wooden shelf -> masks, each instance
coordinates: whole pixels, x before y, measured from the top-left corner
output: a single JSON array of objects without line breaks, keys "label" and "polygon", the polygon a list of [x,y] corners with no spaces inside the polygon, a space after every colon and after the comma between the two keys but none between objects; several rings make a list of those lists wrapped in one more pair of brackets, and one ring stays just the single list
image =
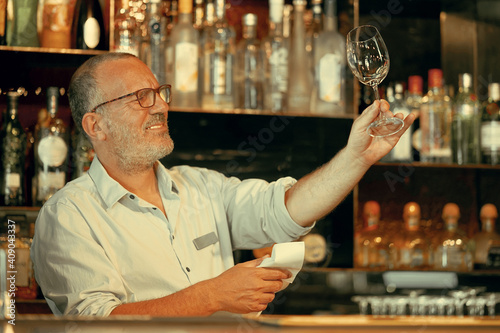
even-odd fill
[{"label": "wooden shelf", "polygon": [[500,170],[500,165],[473,164],[460,165],[458,164],[439,163],[417,162],[411,162],[391,163],[379,162],[374,165],[377,166],[403,166],[407,167],[428,168],[443,168],[466,169],[477,169],[496,170]]},{"label": "wooden shelf", "polygon": [[84,55],[96,55],[106,53],[110,51],[96,50],[92,50],[70,49],[48,48],[44,47],[29,47],[7,46],[0,46],[0,51],[24,52],[29,53],[42,53],[61,54]]},{"label": "wooden shelf", "polygon": [[341,114],[329,114],[309,112],[297,113],[275,112],[268,110],[263,110],[241,109],[236,108],[234,109],[214,109],[192,108],[170,107],[169,112],[201,113],[214,114],[231,114],[254,115],[279,116],[288,117],[311,117],[326,118],[349,119],[353,119],[357,116],[353,113]]}]

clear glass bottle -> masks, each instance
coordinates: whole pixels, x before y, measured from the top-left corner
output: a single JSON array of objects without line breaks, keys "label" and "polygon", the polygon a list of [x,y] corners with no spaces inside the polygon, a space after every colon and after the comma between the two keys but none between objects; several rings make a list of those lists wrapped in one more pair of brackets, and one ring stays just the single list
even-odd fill
[{"label": "clear glass bottle", "polygon": [[37,29],[37,12],[38,0],[15,0],[13,8],[14,10],[14,22],[12,38],[12,46],[39,47],[39,41]]},{"label": "clear glass bottle", "polygon": [[[396,145],[389,153],[389,160],[393,162],[413,162],[412,147],[412,141],[413,127],[410,127],[401,137]],[[410,114],[410,110],[405,101],[404,96],[404,87],[402,82],[396,82],[394,86],[394,98],[390,105],[390,109],[394,114],[398,113],[402,113],[405,117]]]},{"label": "clear glass bottle", "polygon": [[194,20],[193,24],[194,28],[200,32],[201,32],[202,28],[203,28],[203,24],[205,17],[205,9],[204,0],[195,0],[194,16]]},{"label": "clear glass bottle", "polygon": [[25,192],[25,160],[27,145],[27,136],[18,118],[18,101],[20,96],[18,92],[10,91],[7,94],[7,115],[6,122],[2,124],[2,128],[0,132],[0,138],[2,159],[0,169],[0,191],[1,189],[0,205],[5,206],[24,206],[26,201]]},{"label": "clear glass bottle", "polygon": [[88,171],[93,160],[95,155],[95,152],[92,145],[89,141],[85,134],[77,130],[77,133],[73,137],[75,141],[74,143],[72,179],[75,179],[83,175]]},{"label": "clear glass bottle", "polygon": [[35,151],[36,175],[35,173],[36,190],[35,205],[42,205],[56,192],[65,185],[67,178],[68,156],[69,151],[68,146],[68,135],[67,126],[62,119],[58,118],[58,100],[60,95],[58,87],[47,87],[47,109],[50,121],[47,127],[41,126],[36,134]]},{"label": "clear glass bottle", "polygon": [[472,84],[472,75],[468,73],[459,74],[459,90],[454,103],[454,108],[452,118],[452,129],[451,133],[452,139],[451,143],[452,153],[452,162],[460,165],[467,164],[475,164],[480,163],[480,126],[481,116],[479,110],[480,106],[477,97],[473,91]]},{"label": "clear glass bottle", "polygon": [[318,113],[335,114],[344,114],[346,111],[346,60],[345,39],[337,30],[336,7],[336,0],[325,0],[325,7],[324,28],[314,40],[313,54],[315,79],[313,92],[311,102],[311,111]]},{"label": "clear glass bottle", "polygon": [[288,50],[283,33],[283,20],[284,0],[269,0],[269,33],[263,43],[263,48],[266,56],[265,63],[265,90],[264,103],[265,109],[275,112],[283,112],[286,108],[286,99],[288,79]]},{"label": "clear glass bottle", "polygon": [[365,267],[386,269],[390,267],[389,244],[386,236],[380,224],[380,204],[376,201],[367,201],[363,207],[363,229],[355,236],[354,247],[354,266],[357,268]]},{"label": "clear glass bottle", "polygon": [[263,110],[264,101],[263,81],[264,79],[264,60],[265,56],[261,48],[260,42],[257,38],[257,24],[258,20],[256,14],[248,13],[242,16],[243,33],[242,34],[242,40],[237,44],[234,71],[235,97],[235,108]]},{"label": "clear glass bottle", "polygon": [[500,164],[500,83],[490,83],[488,87],[488,99],[483,108],[482,114],[481,131],[480,130],[481,139],[482,163],[492,165],[496,165]]},{"label": "clear glass bottle", "polygon": [[492,243],[496,241],[500,241],[500,234],[498,234],[495,228],[496,222],[497,217],[498,219],[498,212],[496,206],[492,204],[486,204],[481,208],[480,215],[481,227],[481,231],[475,234],[473,238],[475,246],[474,263],[474,268],[481,269],[486,267],[487,258],[489,249]]},{"label": "clear glass bottle", "polygon": [[428,81],[429,91],[422,99],[420,115],[421,145],[420,158],[422,162],[441,163],[451,163],[451,149],[450,145],[451,137],[451,126],[452,106],[450,98],[444,93],[443,86],[443,74],[441,69],[431,69],[429,72],[429,77]]},{"label": "clear glass bottle", "polygon": [[421,213],[420,206],[415,202],[409,202],[404,206],[403,213],[404,229],[402,234],[399,234],[394,240],[394,245],[397,252],[395,268],[402,270],[406,269],[410,270],[423,269],[429,269],[431,260],[430,242],[420,227]]},{"label": "clear glass bottle", "polygon": [[442,219],[446,228],[436,236],[434,243],[434,256],[433,260],[434,268],[438,270],[459,271],[471,271],[473,268],[473,251],[472,242],[466,236],[464,232],[459,229],[460,209],[455,203],[447,203],[443,208],[442,215]]},{"label": "clear glass bottle", "polygon": [[5,219],[2,226],[2,230],[0,234],[0,248],[5,250],[7,257],[7,271],[11,271],[16,273],[9,273],[9,275],[15,275],[15,299],[35,299],[37,296],[37,284],[35,278],[33,266],[30,256],[30,251],[33,233],[32,235],[33,228],[29,224],[8,219]]},{"label": "clear glass bottle", "polygon": [[423,89],[423,80],[422,76],[416,75],[411,75],[408,79],[408,89],[405,101],[411,113],[415,115],[415,120],[412,125],[413,129],[412,140],[412,154],[413,160],[420,160],[421,141],[420,120],[420,110],[422,101]]},{"label": "clear glass bottle", "polygon": [[324,29],[323,16],[323,0],[311,0],[311,8],[312,16],[310,24],[307,25],[306,30],[306,41],[305,45],[308,56],[308,62],[311,72],[314,73],[315,67],[314,59],[315,59],[314,51],[317,44],[317,39],[323,30]]},{"label": "clear glass bottle", "polygon": [[199,33],[194,27],[192,14],[193,4],[192,0],[180,0],[178,4],[178,21],[171,32],[170,41],[173,52],[173,62],[172,67],[173,73],[170,77],[170,82],[172,85],[173,98],[171,103],[173,107],[199,107],[198,82],[198,75]]},{"label": "clear glass bottle", "polygon": [[307,51],[305,45],[305,33],[304,12],[307,1],[303,0],[293,0],[293,24],[292,33],[290,39],[290,44],[288,80],[287,111],[291,113],[306,113],[310,112],[310,103],[312,88],[312,76],[309,67],[303,64],[308,64],[308,60]]},{"label": "clear glass bottle", "polygon": [[200,64],[201,70],[199,73],[202,84],[202,88],[201,92],[202,96],[201,104],[203,109],[234,109],[234,104],[233,69],[235,53],[235,31],[233,27],[229,25],[226,19],[226,9],[225,0],[216,0],[215,3],[216,20],[213,26],[203,31],[201,44],[202,46]]},{"label": "clear glass bottle", "polygon": [[137,21],[134,16],[131,15],[131,9],[129,4],[129,0],[121,0],[118,6],[118,10],[114,19],[114,52],[121,52],[133,54],[138,57],[139,55],[139,41]]},{"label": "clear glass bottle", "polygon": [[166,49],[165,45],[166,37],[166,18],[162,13],[162,4],[161,0],[149,0],[146,6],[146,16],[144,22],[145,28],[142,29],[143,31],[139,53],[139,57],[150,69],[155,76],[158,82],[162,84],[166,82],[166,72],[165,55]]}]

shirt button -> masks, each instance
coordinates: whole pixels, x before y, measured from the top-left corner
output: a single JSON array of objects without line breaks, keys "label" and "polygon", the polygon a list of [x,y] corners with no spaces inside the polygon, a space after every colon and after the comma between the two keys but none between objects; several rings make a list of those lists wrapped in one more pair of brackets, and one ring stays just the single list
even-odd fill
[{"label": "shirt button", "polygon": [[186,267],[187,272],[190,272],[190,268],[188,267]]},{"label": "shirt button", "polygon": [[173,236],[172,234],[172,240],[176,239],[175,238],[174,234]]},{"label": "shirt button", "polygon": [[133,200],[135,199],[135,196],[134,195],[130,195],[129,198]]},{"label": "shirt button", "polygon": [[153,206],[153,210],[156,210],[158,208],[154,207]]}]

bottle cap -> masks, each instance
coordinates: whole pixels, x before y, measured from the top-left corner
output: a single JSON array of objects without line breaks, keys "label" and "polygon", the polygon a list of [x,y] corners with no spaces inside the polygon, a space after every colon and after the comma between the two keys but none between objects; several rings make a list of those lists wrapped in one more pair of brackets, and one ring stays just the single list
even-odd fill
[{"label": "bottle cap", "polygon": [[363,213],[365,215],[369,215],[367,214],[373,215],[380,216],[380,206],[378,202],[376,201],[368,201],[364,204]]},{"label": "bottle cap", "polygon": [[269,15],[270,21],[277,23],[283,21],[284,0],[269,0]]},{"label": "bottle cap", "polygon": [[472,75],[469,73],[461,73],[463,74],[459,74],[459,87],[468,88],[472,88]]},{"label": "bottle cap", "polygon": [[178,12],[181,13],[192,13],[193,3],[193,1],[191,0],[180,0],[178,3]]},{"label": "bottle cap", "polygon": [[293,0],[293,6],[306,6],[307,4],[307,0]]},{"label": "bottle cap", "polygon": [[408,77],[408,89],[410,93],[415,94],[420,94],[420,96],[423,92],[423,80],[422,76],[417,75],[413,75]]},{"label": "bottle cap", "polygon": [[242,23],[247,26],[256,26],[257,24],[257,15],[252,13],[248,13],[242,16]]},{"label": "bottle cap", "polygon": [[404,92],[404,86],[401,82],[397,82],[395,83],[394,92],[397,94],[403,94]]},{"label": "bottle cap", "polygon": [[457,204],[453,203],[448,203],[443,207],[442,216],[443,220],[447,220],[449,218],[454,218],[458,220],[458,219],[460,216],[460,210]]},{"label": "bottle cap", "polygon": [[403,211],[403,218],[405,219],[409,217],[416,217],[420,218],[421,213],[420,208],[420,206],[415,202],[407,202],[409,203],[405,204]]},{"label": "bottle cap", "polygon": [[483,219],[483,218],[490,219],[496,219],[498,216],[498,214],[496,206],[492,204],[485,204],[481,209],[480,214],[480,218]]},{"label": "bottle cap", "polygon": [[500,83],[490,83],[488,86],[488,95],[491,100],[495,101],[499,101],[500,99]]},{"label": "bottle cap", "polygon": [[429,88],[440,87],[442,87],[443,83],[442,81],[443,79],[443,73],[441,69],[430,69],[428,72],[428,84]]}]

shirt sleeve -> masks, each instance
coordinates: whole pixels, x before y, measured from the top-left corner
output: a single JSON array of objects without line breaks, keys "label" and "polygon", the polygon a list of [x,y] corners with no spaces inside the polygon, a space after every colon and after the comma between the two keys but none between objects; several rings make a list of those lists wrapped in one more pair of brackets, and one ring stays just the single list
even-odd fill
[{"label": "shirt sleeve", "polygon": [[270,245],[276,243],[292,241],[309,232],[315,226],[302,227],[291,218],[285,205],[285,192],[297,182],[292,177],[285,177],[271,183],[258,179],[250,179],[241,181],[235,178],[229,178],[223,192],[234,249],[252,249]]},{"label": "shirt sleeve", "polygon": [[35,276],[52,311],[57,315],[87,315],[108,316],[115,307],[121,304],[126,294],[124,285],[116,269],[108,259],[103,249],[96,240],[90,228],[76,208],[70,205],[61,203],[47,204],[41,209],[36,222],[36,228],[31,250],[31,256],[34,264]]}]

